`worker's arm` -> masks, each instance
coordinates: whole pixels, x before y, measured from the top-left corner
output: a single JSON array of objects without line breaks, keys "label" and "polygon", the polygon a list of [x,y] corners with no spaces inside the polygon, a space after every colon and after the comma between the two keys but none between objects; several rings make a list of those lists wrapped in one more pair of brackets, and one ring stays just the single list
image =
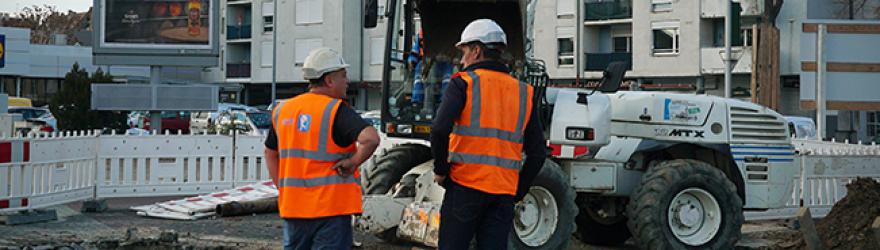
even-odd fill
[{"label": "worker's arm", "polygon": [[342,147],[347,147],[357,142],[357,149],[354,155],[349,158],[337,162],[333,167],[341,176],[346,177],[354,173],[360,165],[371,157],[380,142],[379,136],[375,128],[366,121],[349,106],[346,104],[340,106],[336,113],[332,129],[332,136],[334,143]]},{"label": "worker's arm", "polygon": [[279,155],[278,151],[269,148],[265,148],[264,153],[264,157],[268,170],[270,176],[271,176],[272,180],[276,187],[280,186],[279,185],[279,176],[278,171],[279,159]]},{"label": "worker's arm", "polygon": [[357,150],[355,154],[349,158],[339,161],[332,167],[337,170],[341,176],[346,177],[352,175],[361,164],[371,157],[381,141],[375,128],[369,125],[362,130],[357,138]]},{"label": "worker's arm", "polygon": [[454,121],[459,117],[465,105],[465,100],[467,96],[467,83],[459,77],[451,79],[450,84],[446,89],[442,96],[442,100],[434,119],[430,138],[432,151],[434,158],[434,165],[435,181],[442,184],[446,177],[449,173],[451,166],[448,161],[449,139],[451,133],[454,125]]},{"label": "worker's arm", "polygon": [[523,167],[519,175],[518,189],[516,197],[517,201],[521,200],[528,191],[535,177],[540,171],[546,158],[546,143],[543,132],[543,126],[537,114],[539,106],[537,104],[533,107],[524,135],[524,151],[526,155]]},{"label": "worker's arm", "polygon": [[270,130],[264,143],[265,147],[264,153],[264,157],[268,171],[272,180],[276,187],[280,186],[279,185],[279,158],[277,136],[274,128],[270,128]]}]

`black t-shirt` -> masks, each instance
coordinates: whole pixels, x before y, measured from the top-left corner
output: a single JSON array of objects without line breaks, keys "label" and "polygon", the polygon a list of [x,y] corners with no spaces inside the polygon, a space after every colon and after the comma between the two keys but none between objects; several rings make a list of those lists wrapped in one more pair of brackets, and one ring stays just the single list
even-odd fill
[{"label": "black t-shirt", "polygon": [[[333,140],[341,147],[346,147],[357,141],[358,136],[362,130],[370,125],[367,121],[363,120],[351,107],[344,103],[339,106],[339,107],[336,113],[331,133]],[[264,144],[268,149],[278,150],[278,140],[274,126],[270,130]]]}]

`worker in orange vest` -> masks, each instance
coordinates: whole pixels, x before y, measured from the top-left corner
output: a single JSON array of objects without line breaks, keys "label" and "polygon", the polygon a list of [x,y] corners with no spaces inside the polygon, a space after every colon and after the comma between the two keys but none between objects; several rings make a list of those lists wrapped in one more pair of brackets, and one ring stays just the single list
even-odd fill
[{"label": "worker in orange vest", "polygon": [[346,71],[348,65],[336,51],[326,48],[320,48],[310,52],[303,65],[303,76],[310,83],[308,92],[281,102],[273,111],[273,125],[265,142],[265,157],[270,175],[279,191],[278,204],[280,216],[284,221],[284,249],[350,249],[352,244],[351,215],[362,213],[361,189],[357,167],[369,158],[379,144],[378,132],[342,100],[346,93],[348,82]]},{"label": "worker in orange vest", "polygon": [[[534,91],[531,86],[510,76],[511,70],[499,61],[506,44],[506,35],[498,24],[488,19],[478,19],[466,26],[456,47],[462,52],[461,62],[463,70],[455,74],[445,91],[437,114],[433,121],[431,140],[434,158],[435,180],[446,188],[440,214],[439,249],[468,249],[472,238],[476,235],[477,248],[482,249],[507,249],[508,240],[514,217],[514,203],[522,199],[543,164],[546,155],[545,142],[540,122],[534,114],[536,109],[532,102]],[[523,151],[527,155],[523,164]]]}]

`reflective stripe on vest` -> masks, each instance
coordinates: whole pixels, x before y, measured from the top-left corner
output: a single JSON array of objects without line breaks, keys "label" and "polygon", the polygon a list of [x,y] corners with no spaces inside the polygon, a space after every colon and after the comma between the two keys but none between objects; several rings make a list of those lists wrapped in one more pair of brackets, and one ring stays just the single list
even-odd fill
[{"label": "reflective stripe on vest", "polygon": [[298,149],[284,149],[279,151],[280,158],[305,158],[318,161],[338,161],[349,157],[353,154],[347,153],[331,153],[320,151],[313,151]]},{"label": "reflective stripe on vest", "polygon": [[454,162],[476,164],[492,165],[514,170],[520,170],[522,165],[520,161],[508,159],[486,155],[481,155],[461,153],[457,153],[451,152],[449,156],[450,161]]},{"label": "reflective stripe on vest", "polygon": [[329,176],[312,178],[292,178],[290,177],[279,180],[280,186],[283,187],[314,187],[326,185],[341,184],[347,184],[352,183],[360,185],[359,179],[354,177],[353,175],[348,177],[342,177],[338,175],[333,175]]}]

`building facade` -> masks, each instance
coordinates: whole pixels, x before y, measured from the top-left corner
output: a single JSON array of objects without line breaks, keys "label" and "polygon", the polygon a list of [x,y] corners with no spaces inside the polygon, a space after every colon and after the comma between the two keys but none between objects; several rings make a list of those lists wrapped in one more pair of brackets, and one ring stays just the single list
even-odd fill
[{"label": "building facade", "polygon": [[[362,2],[339,0],[293,0],[281,1],[277,8],[279,15],[275,14],[275,0],[242,0],[232,1],[222,0],[221,11],[222,15],[220,67],[207,69],[204,74],[204,81],[221,84],[225,101],[242,103],[250,105],[269,105],[271,98],[271,86],[273,75],[273,65],[277,65],[275,78],[277,98],[287,98],[306,91],[308,84],[302,77],[302,63],[312,48],[327,47],[338,50],[350,65],[347,74],[351,82],[349,101],[360,110],[379,109],[378,99],[380,92],[378,87],[384,44],[384,22],[380,19],[379,27],[372,29],[362,29]],[[277,32],[276,56],[277,64],[273,63],[273,32]]]},{"label": "building facade", "polygon": [[[624,61],[630,64],[627,78],[632,80],[633,85],[646,90],[670,90],[692,92],[703,92],[723,95],[723,61],[721,55],[724,45],[723,35],[724,13],[723,0],[700,1],[666,0],[635,1],[631,0],[557,0],[553,1],[539,1],[535,14],[535,55],[547,61],[549,76],[556,81],[570,82],[583,80],[587,81],[601,78],[603,69],[612,61]],[[734,58],[740,58],[733,66],[733,87],[735,97],[749,98],[749,89],[751,66],[751,25],[760,13],[754,10],[754,1],[744,1],[736,4],[745,10],[733,32],[733,44]],[[577,17],[578,4],[584,4],[581,18]],[[581,51],[580,59],[574,55]]]},{"label": "building facade", "polygon": [[[70,71],[73,65],[77,64],[88,72],[93,73],[99,68],[114,75],[121,81],[137,81],[141,79],[146,80],[149,76],[149,69],[145,67],[101,67],[93,65],[92,54],[92,48],[87,46],[51,45],[31,44],[31,30],[19,28],[0,27],[0,34],[6,38],[3,48],[5,63],[0,69],[0,91],[10,96],[30,98],[38,107],[47,104],[52,96],[63,88],[65,75]],[[176,69],[168,69],[163,75],[173,79],[179,74],[188,74]]]}]

